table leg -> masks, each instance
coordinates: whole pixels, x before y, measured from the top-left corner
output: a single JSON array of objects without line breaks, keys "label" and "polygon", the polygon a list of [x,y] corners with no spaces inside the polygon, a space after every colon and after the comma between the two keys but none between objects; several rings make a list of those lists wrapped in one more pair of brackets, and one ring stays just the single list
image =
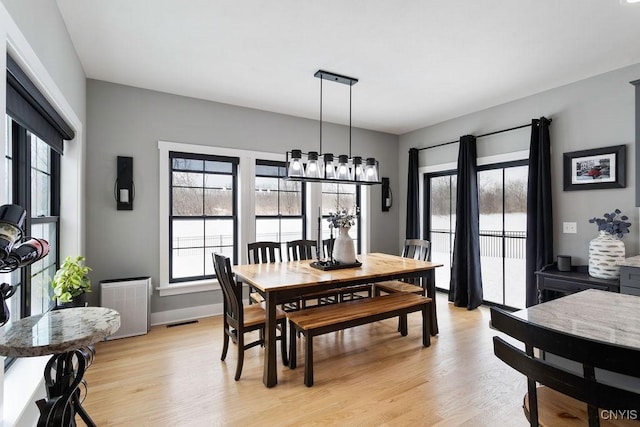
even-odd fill
[{"label": "table leg", "polygon": [[50,359],[45,368],[44,376],[47,393],[47,399],[42,399],[36,402],[41,414],[36,426],[43,427],[75,426],[75,415],[78,414],[88,427],[96,427],[96,425],[81,405],[81,394],[80,385],[85,383],[83,377],[86,370],[92,363],[95,352],[93,345],[83,348],[55,355]]},{"label": "table leg", "polygon": [[436,304],[436,288],[435,273],[435,269],[431,269],[433,270],[428,271],[426,276],[423,278],[426,282],[426,288],[427,296],[432,299],[432,303],[430,305],[430,313],[431,319],[430,323],[431,335],[434,336],[438,334],[439,332],[437,321]]},{"label": "table leg", "polygon": [[263,382],[266,387],[274,387],[277,383],[276,360],[276,301],[271,292],[266,292],[265,295],[266,315],[265,334],[265,348],[264,365]]}]

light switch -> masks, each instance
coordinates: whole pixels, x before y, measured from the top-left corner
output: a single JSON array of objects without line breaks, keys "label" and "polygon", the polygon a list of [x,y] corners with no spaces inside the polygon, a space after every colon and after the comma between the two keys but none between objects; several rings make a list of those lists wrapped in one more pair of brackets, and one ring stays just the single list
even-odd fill
[{"label": "light switch", "polygon": [[563,233],[568,234],[573,234],[577,233],[577,223],[575,222],[563,222]]}]

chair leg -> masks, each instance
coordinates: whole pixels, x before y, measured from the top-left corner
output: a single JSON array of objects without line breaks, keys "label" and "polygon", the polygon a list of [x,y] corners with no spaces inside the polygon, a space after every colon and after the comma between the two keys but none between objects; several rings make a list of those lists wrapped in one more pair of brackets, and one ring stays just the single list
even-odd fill
[{"label": "chair leg", "polygon": [[286,319],[283,319],[279,321],[281,329],[280,335],[281,345],[282,360],[284,365],[286,366],[290,365],[289,364],[286,341],[287,343],[287,328],[286,323],[287,323]]},{"label": "chair leg", "polygon": [[229,345],[229,336],[228,334],[229,332],[226,325],[225,324],[223,334],[224,332],[223,343],[223,347],[222,351],[221,360],[224,361],[226,357]]},{"label": "chair leg", "polygon": [[289,369],[295,369],[297,365],[297,350],[296,331],[294,326],[292,322],[290,322],[289,327],[289,338],[290,336],[289,345]]},{"label": "chair leg", "polygon": [[243,366],[244,358],[244,335],[243,333],[239,333],[237,338],[238,348],[238,356],[236,372],[235,376],[235,380],[238,381],[240,378]]},{"label": "chair leg", "polygon": [[313,364],[313,338],[311,334],[307,334],[305,337],[306,346],[305,353],[305,366],[304,381],[306,386],[309,387],[313,386],[314,381]]}]

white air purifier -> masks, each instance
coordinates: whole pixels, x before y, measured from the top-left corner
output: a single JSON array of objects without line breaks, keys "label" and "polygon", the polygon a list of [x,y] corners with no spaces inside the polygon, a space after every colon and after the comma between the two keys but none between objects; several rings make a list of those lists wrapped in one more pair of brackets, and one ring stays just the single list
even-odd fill
[{"label": "white air purifier", "polygon": [[107,338],[108,340],[146,334],[150,327],[150,301],[152,290],[151,277],[137,277],[133,278],[129,278],[100,281],[101,297],[101,306],[113,309],[120,313],[121,326],[115,333]]}]

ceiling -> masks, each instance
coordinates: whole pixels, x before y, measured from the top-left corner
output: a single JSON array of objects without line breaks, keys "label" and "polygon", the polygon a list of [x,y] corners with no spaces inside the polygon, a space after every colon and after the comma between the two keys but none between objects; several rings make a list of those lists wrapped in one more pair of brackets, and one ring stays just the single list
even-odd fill
[{"label": "ceiling", "polygon": [[[632,64],[640,63],[640,4],[627,4],[622,0],[329,0],[314,2],[302,0],[56,0],[88,78],[313,119],[319,118],[319,79],[313,77],[315,70],[322,69],[360,79],[353,89],[353,125],[397,135]],[[349,86],[324,81],[324,121],[349,123]]]}]

